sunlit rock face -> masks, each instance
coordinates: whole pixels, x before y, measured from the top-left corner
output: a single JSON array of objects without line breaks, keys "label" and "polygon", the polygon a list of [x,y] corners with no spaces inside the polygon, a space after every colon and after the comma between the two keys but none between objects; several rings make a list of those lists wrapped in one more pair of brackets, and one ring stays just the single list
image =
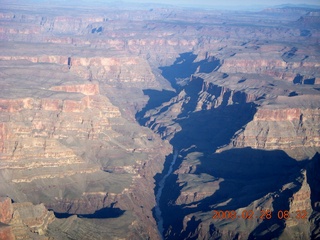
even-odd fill
[{"label": "sunlit rock face", "polygon": [[0,222],[7,224],[10,222],[13,216],[13,209],[11,201],[11,199],[2,197],[0,200],[1,208],[1,218]]},{"label": "sunlit rock face", "polygon": [[[239,12],[211,11],[158,5],[82,3],[38,3],[16,0],[2,3],[0,13],[0,239],[161,239],[161,234],[164,239],[315,239],[319,237],[319,180],[318,176],[320,143],[320,95],[319,10],[308,8],[270,8],[255,12]],[[301,213],[301,218],[284,219],[285,210],[291,217]],[[268,210],[273,215],[271,220],[260,216]],[[213,218],[214,210],[222,211],[220,218]],[[234,211],[237,215],[232,220],[226,212]],[[159,228],[159,210],[163,224]],[[170,164],[175,154],[175,164]]]},{"label": "sunlit rock face", "polygon": [[253,120],[253,121],[248,124],[243,132],[239,133],[233,141],[234,146],[239,147],[249,146],[254,148],[267,149],[281,149],[285,151],[294,158],[300,159],[304,159],[308,157],[311,157],[318,151],[319,147],[318,126],[320,113],[318,109],[289,108],[265,109],[263,108],[258,111]]}]

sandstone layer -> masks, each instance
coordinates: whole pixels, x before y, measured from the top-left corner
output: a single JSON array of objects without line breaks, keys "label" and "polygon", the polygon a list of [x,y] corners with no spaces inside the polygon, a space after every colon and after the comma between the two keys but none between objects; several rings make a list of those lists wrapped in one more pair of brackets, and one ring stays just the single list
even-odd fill
[{"label": "sandstone layer", "polygon": [[[106,4],[69,1],[60,5],[55,2],[35,4],[31,1],[3,0],[0,12],[0,197],[0,238],[11,239],[162,239],[238,239],[305,238],[316,239],[319,235],[319,183],[318,179],[320,143],[320,52],[319,9],[299,7],[271,8],[255,12],[204,11],[200,9],[177,8],[172,6],[112,3]],[[212,219],[213,210],[237,212],[237,219]],[[163,226],[159,227],[154,209],[160,209]],[[260,213],[272,212],[272,219],[260,218]],[[254,218],[242,218],[242,213],[255,213]],[[286,211],[292,217],[288,220],[278,216]],[[173,151],[177,153],[175,163],[171,164]],[[297,219],[297,213],[305,214],[307,218]]]}]

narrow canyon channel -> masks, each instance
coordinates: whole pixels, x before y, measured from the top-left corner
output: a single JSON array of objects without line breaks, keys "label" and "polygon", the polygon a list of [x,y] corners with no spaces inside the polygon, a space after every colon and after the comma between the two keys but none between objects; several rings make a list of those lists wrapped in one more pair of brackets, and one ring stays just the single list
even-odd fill
[{"label": "narrow canyon channel", "polygon": [[162,239],[163,239],[163,233],[164,229],[163,228],[163,220],[162,213],[160,207],[160,201],[162,194],[164,186],[165,186],[166,180],[173,170],[173,167],[177,159],[178,155],[178,150],[174,150],[173,154],[173,158],[168,171],[165,175],[160,181],[158,190],[156,194],[156,198],[155,215],[156,219],[158,228],[160,234]]}]

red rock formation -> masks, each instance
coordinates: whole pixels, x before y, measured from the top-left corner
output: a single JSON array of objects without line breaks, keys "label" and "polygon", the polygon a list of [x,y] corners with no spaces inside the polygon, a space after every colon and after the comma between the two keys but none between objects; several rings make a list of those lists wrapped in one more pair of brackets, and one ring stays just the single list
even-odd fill
[{"label": "red rock formation", "polygon": [[315,152],[320,146],[320,139],[317,130],[319,127],[320,117],[319,109],[284,108],[275,109],[265,108],[259,108],[252,121],[248,123],[244,131],[237,134],[232,142],[235,147],[250,147],[260,149],[281,149],[285,151],[294,158],[301,159],[312,157]]},{"label": "red rock formation", "polygon": [[307,183],[306,174],[306,170],[303,173],[303,178],[301,188],[294,194],[290,200],[290,204],[288,212],[285,213],[287,218],[286,221],[286,227],[280,239],[295,239],[297,238],[308,239],[310,235],[310,222],[307,220],[310,218],[312,211],[310,196],[311,192],[309,184]]},{"label": "red rock formation", "polygon": [[0,221],[0,240],[14,240],[16,239],[12,231],[12,227],[4,224],[3,225]]},{"label": "red rock formation", "polygon": [[254,117],[254,121],[273,121],[277,122],[278,121],[283,121],[300,120],[302,117],[302,112],[303,110],[295,108],[291,109],[259,109],[255,115]]},{"label": "red rock formation", "polygon": [[32,108],[33,100],[32,98],[26,98],[24,99],[12,99],[14,100],[8,99],[0,99],[0,111],[3,112],[17,112],[26,109],[30,109]]},{"label": "red rock formation", "polygon": [[7,136],[6,125],[4,123],[0,123],[0,152],[1,154],[4,150],[5,144],[6,139],[7,141]]},{"label": "red rock formation", "polygon": [[[119,82],[136,84],[146,86],[156,86],[160,85],[156,81],[149,64],[145,59],[138,57],[129,57],[122,56],[118,57],[71,57],[71,71],[76,74],[85,79],[94,80],[99,80],[103,79],[110,83],[115,83]],[[9,56],[1,55],[0,60],[10,61],[25,60],[35,63],[53,63],[63,65],[68,65],[68,56],[62,56],[53,55],[45,56]],[[81,92],[87,95],[98,94],[99,91],[94,84],[83,84],[76,87],[66,86],[55,87],[51,90],[71,92]]]},{"label": "red rock formation", "polygon": [[275,52],[272,56],[270,53],[240,53],[230,58],[225,59],[219,71],[223,72],[234,73],[239,73],[264,74],[272,77],[278,79],[283,79],[288,81],[292,81],[298,73],[304,75],[313,72],[318,72],[319,63],[315,60],[313,61],[309,61],[301,62],[301,60],[296,62],[287,62],[282,59],[279,52]]},{"label": "red rock formation", "polygon": [[146,60],[138,57],[108,57],[110,58],[102,57],[89,58],[79,57],[75,57],[71,59],[72,63],[71,71],[80,76],[87,79],[102,80],[110,84],[125,83],[126,85],[149,86],[158,86],[149,64]]},{"label": "red rock formation", "polygon": [[80,85],[65,85],[52,87],[50,90],[56,91],[71,92],[77,92],[81,93],[85,95],[95,95],[99,94],[99,85],[97,84],[82,84]]},{"label": "red rock formation", "polygon": [[[170,145],[136,123],[135,113],[143,108],[148,98],[142,94],[144,89],[170,89],[170,83],[161,76],[161,67],[171,65],[181,53],[193,51],[199,57],[182,72],[189,72],[195,62],[214,57],[222,61],[218,72],[201,75],[202,65],[194,73],[195,82],[198,74],[204,81],[200,91],[193,93],[194,86],[182,90],[176,97],[147,113],[149,127],[161,133],[161,137],[171,139],[181,130],[192,126],[179,126],[180,117],[190,108],[186,116],[216,109],[253,102],[261,105],[253,120],[234,136],[234,147],[250,147],[266,149],[283,149],[298,159],[308,156],[319,150],[319,103],[301,102],[293,106],[288,103],[282,105],[268,104],[279,95],[294,96],[308,94],[317,96],[317,89],[303,88],[292,84],[292,80],[300,73],[302,84],[308,78],[319,84],[319,32],[316,25],[318,17],[316,11],[307,15],[305,10],[285,10],[281,9],[251,14],[193,11],[170,8],[128,10],[106,6],[71,6],[55,9],[57,5],[53,3],[46,7],[25,2],[21,5],[18,0],[13,0],[0,11],[1,68],[0,75],[1,98],[0,103],[0,178],[2,192],[13,197],[17,201],[43,202],[57,211],[75,213],[92,213],[101,208],[113,206],[125,210],[124,219],[127,238],[144,238],[159,239],[151,209],[155,206],[154,191],[154,176],[160,172],[166,155],[171,151]],[[18,226],[25,230],[21,236],[29,236],[30,230],[39,232],[41,222],[48,223],[51,216],[40,206],[36,207],[22,203],[14,216]],[[227,238],[248,237],[248,233],[242,233],[240,227],[228,222],[225,229],[215,231],[212,221],[201,223],[194,233],[189,233],[188,223],[192,216],[188,215],[183,218],[183,236],[206,239],[223,235]],[[184,188],[178,198],[173,200],[178,204],[204,200],[217,185],[218,180],[206,182],[194,191]],[[98,221],[79,221],[75,216],[61,224],[67,236],[72,238],[79,227],[86,231],[89,223],[98,229],[110,227],[106,223],[99,227]],[[182,164],[177,174],[195,174],[197,167],[194,163]],[[250,229],[254,230],[257,225],[251,224]],[[200,151],[213,151],[209,148]],[[301,29],[310,29],[303,33]]]},{"label": "red rock formation", "polygon": [[46,111],[60,111],[62,108],[63,104],[63,100],[59,99],[55,99],[45,98],[46,99],[41,99],[41,103],[40,108]]},{"label": "red rock formation", "polygon": [[68,61],[68,57],[66,56],[55,56],[53,55],[49,56],[45,55],[47,56],[0,56],[0,60],[13,61],[22,60],[26,60],[35,63],[54,63],[67,65]]},{"label": "red rock formation", "polygon": [[3,240],[26,239],[48,239],[48,237],[40,237],[41,235],[45,235],[48,227],[55,219],[53,212],[49,211],[45,208],[43,204],[38,205],[34,205],[31,203],[12,203],[10,198],[0,198],[0,239]]},{"label": "red rock formation", "polygon": [[6,197],[7,198],[1,197],[0,198],[0,222],[7,224],[10,222],[13,216],[13,208],[12,204],[11,199]]},{"label": "red rock formation", "polygon": [[13,203],[14,213],[13,218],[11,222],[10,223],[13,227],[13,232],[18,236],[19,232],[15,230],[14,226],[22,223],[25,226],[32,232],[40,235],[44,235],[45,234],[49,224],[53,222],[55,218],[53,213],[52,211],[48,211],[43,204],[35,205],[31,203],[15,203],[14,205]]}]

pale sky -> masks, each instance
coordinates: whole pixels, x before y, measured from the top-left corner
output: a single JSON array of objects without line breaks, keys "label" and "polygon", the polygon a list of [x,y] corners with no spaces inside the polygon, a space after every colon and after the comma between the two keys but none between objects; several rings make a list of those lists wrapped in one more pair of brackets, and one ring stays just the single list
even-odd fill
[{"label": "pale sky", "polygon": [[[26,2],[41,3],[45,3],[45,2],[61,4],[66,3],[69,5],[78,4],[93,4],[93,5],[106,3],[108,2],[124,4],[127,3],[154,3],[163,4],[176,5],[201,8],[201,7],[220,8],[234,10],[252,9],[253,10],[279,5],[286,4],[302,4],[315,5],[320,7],[320,0],[23,0]],[[9,2],[13,0],[0,0],[0,2]]]},{"label": "pale sky", "polygon": [[[144,3],[148,2],[161,3],[176,5],[176,4],[181,5],[190,5],[199,6],[203,5],[210,6],[239,6],[243,5],[248,6],[260,6],[258,5],[265,6],[287,4],[287,3],[292,4],[300,4],[319,5],[320,7],[320,0],[174,0],[176,1],[170,0],[124,0],[124,2],[139,2]],[[113,1],[116,2],[118,1]]]}]

